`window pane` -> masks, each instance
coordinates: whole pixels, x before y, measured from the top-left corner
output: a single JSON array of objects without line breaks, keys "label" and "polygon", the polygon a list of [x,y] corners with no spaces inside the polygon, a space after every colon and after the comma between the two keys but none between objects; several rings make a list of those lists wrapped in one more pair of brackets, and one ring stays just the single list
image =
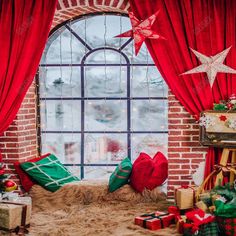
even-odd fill
[{"label": "window pane", "polygon": [[158,151],[162,152],[167,158],[168,136],[167,134],[133,134],[132,137],[132,159],[133,161],[139,156],[140,152],[144,152],[151,156],[152,158],[156,153]]},{"label": "window pane", "polygon": [[79,166],[66,166],[66,167],[73,175],[79,177],[77,178],[81,178],[81,167]]},{"label": "window pane", "polygon": [[85,20],[79,20],[76,22],[72,24],[72,29],[82,38],[93,48],[102,47],[104,47],[104,45],[113,47],[118,48],[129,39],[127,38],[116,38],[115,36],[124,32],[130,29],[131,29],[130,21],[128,17],[107,15],[105,16],[101,15],[95,17],[85,18]]},{"label": "window pane", "polygon": [[79,164],[80,162],[80,137],[82,137],[78,134],[53,134],[43,133],[42,135],[41,133],[42,147],[42,152],[44,153],[49,152],[57,156],[62,163],[65,164]]},{"label": "window pane", "polygon": [[85,173],[85,179],[109,179],[110,175],[111,175],[115,168],[116,167],[106,166],[91,166],[87,167],[88,166],[84,167]]},{"label": "window pane", "polygon": [[55,100],[45,100],[41,101],[41,108],[40,106],[41,114],[41,129],[44,131],[80,131],[81,129],[81,116],[80,101]]},{"label": "window pane", "polygon": [[106,50],[102,50],[96,51],[89,55],[86,59],[86,64],[110,64],[108,63],[115,64],[125,64],[127,63],[124,57],[119,53],[112,50],[108,50],[108,49]]},{"label": "window pane", "polygon": [[84,55],[86,49],[85,49],[84,45],[80,43],[78,39],[76,39],[74,35],[73,35],[63,26],[51,36],[50,37],[46,45],[40,64],[59,64],[76,63],[80,63],[82,58]]},{"label": "window pane", "polygon": [[125,67],[101,67],[103,66],[98,67],[92,66],[94,67],[85,67],[85,96],[88,97],[125,97],[127,93],[127,68]]},{"label": "window pane", "polygon": [[85,163],[96,164],[114,164],[118,163],[127,156],[127,135],[125,134],[86,134],[85,137]]},{"label": "window pane", "polygon": [[146,46],[144,42],[137,56],[135,56],[135,54],[134,41],[131,42],[121,51],[123,52],[127,55],[132,65],[133,64],[154,64],[153,60],[151,56],[148,51]]},{"label": "window pane", "polygon": [[167,97],[168,91],[167,85],[166,84],[156,67],[152,66],[135,66],[131,67],[131,96],[134,97]]},{"label": "window pane", "polygon": [[136,100],[131,102],[131,122],[132,130],[135,131],[166,131],[168,126],[167,121],[167,111],[168,113],[167,104],[167,100]]},{"label": "window pane", "polygon": [[41,97],[77,97],[81,96],[81,90],[80,86],[81,82],[80,72],[80,68],[70,67],[40,67],[40,93]]},{"label": "window pane", "polygon": [[88,131],[126,131],[127,129],[127,103],[126,101],[116,100],[90,100],[85,102],[85,130]]}]

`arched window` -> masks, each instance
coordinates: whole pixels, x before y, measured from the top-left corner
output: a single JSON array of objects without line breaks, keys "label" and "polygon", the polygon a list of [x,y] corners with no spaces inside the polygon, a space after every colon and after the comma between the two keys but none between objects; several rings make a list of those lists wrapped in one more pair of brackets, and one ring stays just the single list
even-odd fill
[{"label": "arched window", "polygon": [[121,16],[109,14],[86,16],[64,24],[51,34],[42,58],[39,70],[39,101],[41,122],[40,129],[40,141],[42,153],[49,152],[53,153],[68,167],[82,178],[106,178],[120,161],[127,156],[134,161],[140,152],[146,152],[153,156],[158,150],[167,155],[167,92],[167,87],[155,66],[144,44],[136,57],[134,53],[134,47],[132,39],[126,38],[113,37],[131,28],[130,20],[125,16]]}]

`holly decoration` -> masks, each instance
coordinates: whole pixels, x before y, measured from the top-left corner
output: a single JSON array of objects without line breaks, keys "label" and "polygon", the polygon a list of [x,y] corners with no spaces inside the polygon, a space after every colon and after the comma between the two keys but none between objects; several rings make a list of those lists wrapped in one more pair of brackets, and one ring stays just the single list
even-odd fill
[{"label": "holly decoration", "polygon": [[213,110],[218,111],[236,111],[236,94],[232,94],[227,101],[220,101],[220,103],[216,104],[218,103],[214,103],[213,108]]},{"label": "holly decoration", "polygon": [[213,109],[217,111],[226,111],[227,109],[226,105],[222,103],[218,103],[220,104],[214,104],[214,108]]}]

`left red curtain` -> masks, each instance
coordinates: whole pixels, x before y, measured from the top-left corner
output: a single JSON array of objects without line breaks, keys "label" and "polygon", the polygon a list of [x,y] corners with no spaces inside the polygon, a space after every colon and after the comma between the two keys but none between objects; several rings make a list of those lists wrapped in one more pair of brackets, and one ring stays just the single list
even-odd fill
[{"label": "left red curtain", "polygon": [[55,11],[57,2],[57,0],[1,0],[0,3],[0,135],[9,127],[16,115],[27,91],[32,82],[37,70],[48,36]]}]

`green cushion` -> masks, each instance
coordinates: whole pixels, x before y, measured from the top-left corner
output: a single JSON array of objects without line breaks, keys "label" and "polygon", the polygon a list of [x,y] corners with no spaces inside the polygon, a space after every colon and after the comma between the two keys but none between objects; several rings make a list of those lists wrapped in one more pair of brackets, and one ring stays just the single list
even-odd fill
[{"label": "green cushion", "polygon": [[36,162],[27,162],[23,163],[20,165],[22,169],[34,179],[40,185],[46,189],[53,192],[57,190],[62,186],[67,183],[68,183],[81,180],[77,177],[72,175],[64,166],[58,159],[57,157],[51,154],[51,155],[40,160]]},{"label": "green cushion", "polygon": [[128,157],[122,160],[122,161],[116,168],[110,177],[109,182],[109,191],[112,192],[116,190],[122,186],[128,183],[129,177],[131,173],[132,169],[132,164],[129,158]]}]

